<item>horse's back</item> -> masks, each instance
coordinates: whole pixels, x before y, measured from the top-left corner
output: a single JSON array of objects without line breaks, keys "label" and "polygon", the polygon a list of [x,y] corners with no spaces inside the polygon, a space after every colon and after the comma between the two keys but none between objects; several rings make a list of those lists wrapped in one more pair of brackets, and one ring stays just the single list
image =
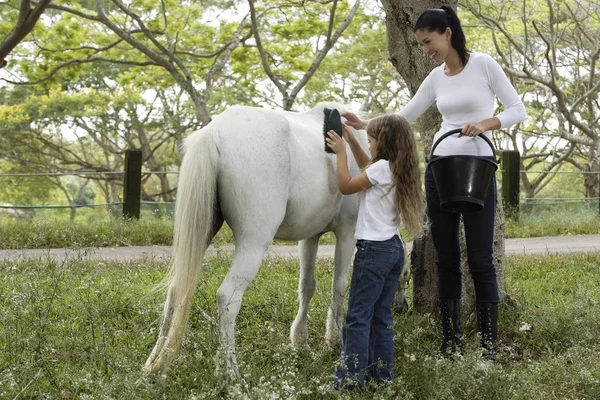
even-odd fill
[{"label": "horse's back", "polygon": [[[218,135],[219,167],[219,201],[226,220],[230,225],[251,215],[260,220],[280,219],[275,237],[291,240],[303,239],[331,229],[331,223],[339,210],[342,198],[337,186],[335,155],[327,154],[324,148],[322,108],[300,113],[270,110],[244,106],[236,106],[228,109],[215,118],[209,125]],[[282,208],[283,214],[279,215]]]}]

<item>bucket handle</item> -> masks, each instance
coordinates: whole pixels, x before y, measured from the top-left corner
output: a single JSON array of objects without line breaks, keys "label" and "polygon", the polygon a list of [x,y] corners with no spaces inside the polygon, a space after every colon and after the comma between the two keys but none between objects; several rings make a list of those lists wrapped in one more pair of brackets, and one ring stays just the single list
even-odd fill
[{"label": "bucket handle", "polygon": [[[458,128],[447,132],[442,135],[433,145],[430,154],[430,158],[434,155],[433,153],[435,149],[441,141],[449,136],[462,132],[462,128]],[[493,145],[493,144],[489,138],[482,134],[481,134],[476,137],[478,137],[482,139],[484,139],[491,148],[494,156],[494,159],[496,159],[496,151]]]}]

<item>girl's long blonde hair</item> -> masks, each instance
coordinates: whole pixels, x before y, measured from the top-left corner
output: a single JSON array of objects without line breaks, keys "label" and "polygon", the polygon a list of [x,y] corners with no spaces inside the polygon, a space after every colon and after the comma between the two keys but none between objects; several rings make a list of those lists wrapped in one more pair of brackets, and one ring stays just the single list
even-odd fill
[{"label": "girl's long blonde hair", "polygon": [[421,183],[421,174],[415,136],[409,123],[401,116],[394,114],[387,114],[369,121],[367,128],[367,134],[377,140],[377,154],[372,163],[382,159],[388,160],[393,176],[392,190],[396,191],[396,209],[405,226],[414,234],[419,234],[423,225],[424,203],[424,198]]}]

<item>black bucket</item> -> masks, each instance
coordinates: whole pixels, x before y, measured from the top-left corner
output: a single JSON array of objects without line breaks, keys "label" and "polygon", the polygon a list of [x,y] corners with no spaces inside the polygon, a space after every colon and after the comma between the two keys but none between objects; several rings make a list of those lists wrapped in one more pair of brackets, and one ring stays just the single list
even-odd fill
[{"label": "black bucket", "polygon": [[444,210],[463,213],[479,211],[483,209],[487,193],[495,172],[498,168],[495,149],[490,139],[482,134],[477,137],[486,141],[491,148],[494,155],[493,157],[485,157],[465,155],[434,156],[434,150],[443,139],[454,134],[460,133],[462,129],[456,129],[443,134],[434,144],[431,149],[429,165],[437,188],[441,206]]}]

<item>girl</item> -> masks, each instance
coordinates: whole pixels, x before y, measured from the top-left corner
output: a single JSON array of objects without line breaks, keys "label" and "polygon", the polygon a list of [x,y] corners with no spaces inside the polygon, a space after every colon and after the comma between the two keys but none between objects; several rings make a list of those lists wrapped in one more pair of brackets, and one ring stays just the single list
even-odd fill
[{"label": "girl", "polygon": [[[526,116],[525,106],[499,65],[488,55],[470,52],[466,48],[465,36],[458,17],[451,8],[444,6],[440,9],[428,10],[421,14],[414,27],[417,42],[422,46],[424,52],[440,65],[431,72],[422,83],[415,95],[399,113],[409,121],[415,120],[435,102],[442,117],[442,126],[434,138],[434,142],[444,133],[451,130],[462,128],[461,134],[444,139],[436,149],[436,156],[460,154],[483,156],[492,156],[492,149],[475,136],[483,134],[489,137],[492,130],[509,127],[524,120]],[[428,167],[425,179],[427,206],[433,241],[436,248],[442,336],[441,355],[450,356],[456,351],[462,351],[460,313],[461,283],[459,238],[460,214],[441,209],[437,190],[431,172]],[[475,288],[478,323],[484,355],[487,359],[493,359],[497,338],[497,317],[498,289],[492,251],[497,193],[495,178],[489,189],[483,211],[463,214],[469,267]],[[347,123],[356,128],[363,128],[366,123],[350,113],[345,113]],[[505,110],[494,116],[496,96],[502,102]]]},{"label": "girl", "polygon": [[378,382],[392,379],[394,344],[392,306],[397,283],[404,264],[404,249],[399,234],[401,221],[416,233],[420,230],[424,207],[417,150],[414,135],[408,121],[397,115],[386,115],[373,119],[367,126],[370,158],[362,149],[348,127],[343,125],[343,135],[347,141],[360,168],[365,170],[355,178],[350,175],[345,143],[334,131],[329,131],[327,142],[337,155],[337,173],[339,190],[346,195],[359,193],[360,204],[355,234],[357,250],[355,257],[346,320],[343,330],[343,343],[342,362],[336,373],[336,386],[348,389],[364,387],[365,379],[373,379]]}]

